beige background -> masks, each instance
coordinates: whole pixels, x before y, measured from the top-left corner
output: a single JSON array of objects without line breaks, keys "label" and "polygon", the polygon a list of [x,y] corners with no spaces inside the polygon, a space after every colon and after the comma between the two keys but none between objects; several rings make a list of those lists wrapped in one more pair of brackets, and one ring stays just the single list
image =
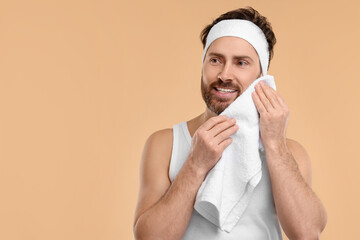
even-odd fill
[{"label": "beige background", "polygon": [[53,240],[74,239],[101,240],[132,239],[132,224],[138,189],[138,170],[142,148],[148,136],[158,129],[167,128],[200,114],[205,109],[200,92],[200,77],[202,48],[198,36],[203,27],[223,12],[251,4],[271,21],[278,40],[269,73],[275,76],[278,90],[290,108],[291,114],[288,127],[288,136],[302,143],[312,158],[313,170],[313,189],[322,200],[328,212],[328,224],[322,236],[325,240],[360,239],[358,223],[360,197],[358,145],[359,125],[359,79],[358,75],[360,50],[357,1],[234,1],[154,1],[78,0],[54,1],[0,0],[0,239]]}]

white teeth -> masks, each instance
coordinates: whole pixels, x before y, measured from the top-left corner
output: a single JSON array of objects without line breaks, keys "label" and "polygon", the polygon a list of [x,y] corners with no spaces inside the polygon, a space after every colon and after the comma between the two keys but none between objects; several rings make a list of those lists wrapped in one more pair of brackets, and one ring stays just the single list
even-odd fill
[{"label": "white teeth", "polygon": [[221,92],[235,92],[236,90],[229,89],[217,88],[215,89]]}]

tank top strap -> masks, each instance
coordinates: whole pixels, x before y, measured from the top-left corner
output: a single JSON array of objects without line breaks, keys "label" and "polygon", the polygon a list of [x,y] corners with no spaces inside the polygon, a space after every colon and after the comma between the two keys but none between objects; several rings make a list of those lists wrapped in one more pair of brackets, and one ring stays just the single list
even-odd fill
[{"label": "tank top strap", "polygon": [[182,166],[185,162],[187,158],[190,151],[191,143],[191,137],[187,127],[187,122],[185,121],[180,123],[173,126],[173,142],[171,158],[169,168],[169,177],[172,182],[173,182],[175,178]]},{"label": "tank top strap", "polygon": [[182,122],[179,124],[183,132],[185,138],[189,144],[190,146],[191,144],[192,138],[189,131],[186,120],[185,122]]}]

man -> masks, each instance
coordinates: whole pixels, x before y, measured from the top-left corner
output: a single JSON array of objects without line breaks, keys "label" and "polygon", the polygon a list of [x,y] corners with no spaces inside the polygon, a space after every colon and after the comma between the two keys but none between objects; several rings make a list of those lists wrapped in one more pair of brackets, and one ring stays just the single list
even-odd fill
[{"label": "man", "polygon": [[[204,29],[201,36],[204,47],[204,54],[201,84],[202,95],[206,105],[205,112],[191,120],[174,126],[174,129],[166,129],[156,132],[149,137],[144,147],[140,171],[140,189],[134,224],[134,234],[137,239],[282,239],[279,223],[289,239],[318,239],[326,224],[326,213],[324,207],[311,188],[312,175],[310,159],[305,149],[296,141],[286,138],[286,131],[289,113],[286,103],[274,89],[260,81],[255,87],[252,98],[259,115],[259,127],[261,140],[264,147],[263,175],[246,210],[232,231],[226,232],[203,217],[194,209],[197,193],[208,173],[218,162],[224,151],[232,142],[232,136],[240,129],[235,120],[220,114],[258,78],[265,75],[276,40],[270,25],[265,18],[252,8],[244,8],[225,13]],[[214,28],[219,27],[221,23],[227,23],[229,19],[235,19],[243,24],[260,29],[261,34],[248,41],[236,35],[221,35],[221,28],[217,37],[206,45],[208,36]],[[265,58],[261,48],[253,42],[266,43]],[[251,31],[245,34],[253,35]],[[236,28],[235,24],[230,29]]]}]

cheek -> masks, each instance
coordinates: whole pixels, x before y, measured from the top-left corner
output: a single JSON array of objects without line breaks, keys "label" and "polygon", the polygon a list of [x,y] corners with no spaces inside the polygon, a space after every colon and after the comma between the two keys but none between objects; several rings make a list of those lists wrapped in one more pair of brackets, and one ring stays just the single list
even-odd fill
[{"label": "cheek", "polygon": [[244,78],[246,75],[247,82],[251,82],[250,83],[254,81],[255,80],[260,77],[261,73],[260,67],[258,66],[253,66],[247,71],[243,73],[244,75],[243,74]]},{"label": "cheek", "polygon": [[245,70],[241,70],[236,73],[237,75],[237,83],[240,87],[241,85],[241,92],[245,91],[257,78],[259,78],[260,71],[259,71],[255,69],[247,69]]},{"label": "cheek", "polygon": [[219,73],[219,71],[216,67],[208,65],[209,64],[205,64],[203,67],[202,74],[204,76],[205,80],[209,81],[213,81],[216,80]]},{"label": "cheek", "polygon": [[260,77],[262,75],[260,62],[259,61],[254,70],[254,74],[256,75],[256,78]]}]

